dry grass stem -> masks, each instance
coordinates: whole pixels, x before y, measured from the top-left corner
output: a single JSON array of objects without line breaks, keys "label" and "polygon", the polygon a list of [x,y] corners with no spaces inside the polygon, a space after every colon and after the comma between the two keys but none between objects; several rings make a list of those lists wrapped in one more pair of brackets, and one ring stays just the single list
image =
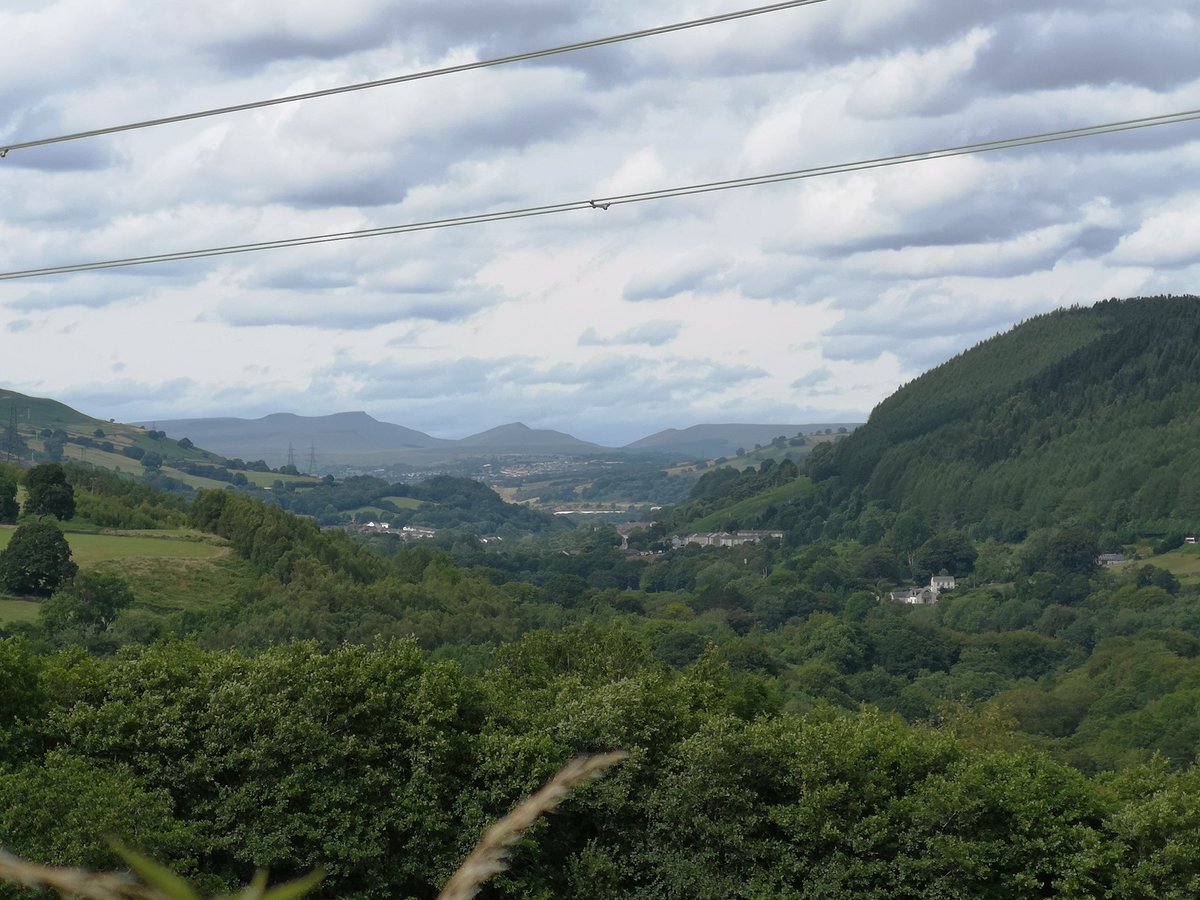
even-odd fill
[{"label": "dry grass stem", "polygon": [[128,875],[109,873],[95,873],[80,869],[50,867],[27,861],[0,849],[0,881],[6,881],[23,887],[48,889],[56,892],[62,897],[75,897],[87,900],[163,900],[164,895],[153,889],[137,883]]},{"label": "dry grass stem", "polygon": [[619,751],[607,754],[576,758],[563,767],[552,779],[503,818],[492,825],[458,869],[447,882],[437,900],[469,900],[476,895],[485,881],[506,868],[508,855],[523,833],[531,827],[542,814],[552,811],[577,787],[602,776],[611,767],[627,757],[627,753]]}]

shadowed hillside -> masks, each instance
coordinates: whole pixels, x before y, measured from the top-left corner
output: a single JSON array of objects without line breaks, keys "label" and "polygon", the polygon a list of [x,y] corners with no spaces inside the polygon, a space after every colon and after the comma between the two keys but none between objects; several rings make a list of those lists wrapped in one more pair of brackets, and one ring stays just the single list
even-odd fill
[{"label": "shadowed hillside", "polygon": [[892,510],[916,509],[940,526],[975,526],[976,533],[1015,539],[1029,529],[1071,520],[1112,528],[1138,523],[1151,528],[1200,520],[1200,299],[1193,296],[1104,301],[1090,308],[1070,308],[1034,318],[967,351],[901,388],[873,411],[867,423],[846,440],[812,457],[810,472],[818,482],[828,482],[829,498],[851,504],[850,513],[873,501]]}]

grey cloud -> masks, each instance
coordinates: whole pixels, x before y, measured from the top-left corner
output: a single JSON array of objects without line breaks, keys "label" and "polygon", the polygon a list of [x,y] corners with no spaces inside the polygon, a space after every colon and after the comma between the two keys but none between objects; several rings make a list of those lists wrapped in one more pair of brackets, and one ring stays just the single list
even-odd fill
[{"label": "grey cloud", "polygon": [[86,279],[69,279],[52,287],[39,287],[5,304],[15,309],[28,312],[77,307],[97,309],[125,301],[137,299],[140,293],[132,291],[125,280],[107,281],[94,278]]},{"label": "grey cloud", "polygon": [[319,209],[329,207],[368,207],[389,205],[403,202],[413,182],[397,180],[394,173],[402,167],[394,163],[379,170],[350,173],[334,179],[317,178],[299,185],[273,190],[259,186],[250,186],[247,191],[299,209]]},{"label": "grey cloud", "polygon": [[[323,60],[383,47],[399,39],[431,61],[427,63],[379,76],[385,77],[438,66],[434,59],[464,47],[473,47],[482,60],[602,36],[604,32],[580,36],[580,17],[586,14],[586,8],[541,0],[500,5],[460,2],[456,0],[420,1],[402,5],[382,4],[378,11],[355,27],[321,32],[275,31],[246,34],[207,45],[206,52],[226,68],[241,72],[258,70],[281,60],[312,59]],[[569,65],[579,58],[585,68],[590,62],[585,55],[571,55]],[[556,58],[551,58],[549,65],[565,65]]]},{"label": "grey cloud", "polygon": [[682,330],[683,324],[677,321],[655,320],[638,325],[621,332],[608,339],[601,338],[594,327],[590,327],[581,334],[578,340],[580,346],[644,345],[657,347],[668,343],[677,337]]},{"label": "grey cloud", "polygon": [[623,293],[623,299],[633,302],[668,299],[681,293],[692,291],[702,291],[713,286],[719,267],[711,262],[694,260],[673,264],[666,264],[661,268],[632,278],[627,284]]},{"label": "grey cloud", "polygon": [[192,378],[180,377],[158,382],[147,383],[130,379],[121,379],[99,384],[80,385],[68,387],[56,394],[56,398],[86,414],[91,414],[101,418],[116,417],[117,411],[151,407],[163,410],[178,410],[187,394],[198,386]]},{"label": "grey cloud", "polygon": [[[358,153],[339,153],[333,172],[316,165],[300,177],[279,183],[268,169],[256,181],[239,180],[229,188],[240,201],[258,203],[277,202],[303,210],[336,206],[367,208],[405,203],[417,189],[430,184],[456,183],[455,168],[471,162],[492,161],[505,153],[519,153],[536,144],[574,135],[596,119],[592,102],[585,94],[556,87],[523,96],[522,90],[530,87],[524,82],[513,82],[509,89],[500,88],[477,98],[477,104],[432,127],[415,127],[391,137],[386,145],[364,148]],[[438,204],[437,219],[461,212],[478,212],[481,206],[526,203],[527,197],[514,187],[496,185],[489,188],[491,196],[481,199],[473,189],[464,201],[455,195],[462,194],[461,186]],[[309,123],[301,116],[287,130],[289,139],[320,148],[331,142],[323,132],[329,126]],[[225,154],[257,153],[261,150],[249,135],[238,133],[229,139]],[[402,224],[410,220],[404,216],[383,225]],[[372,109],[371,115],[390,114]]]},{"label": "grey cloud", "polygon": [[659,320],[645,323],[634,327],[620,333],[614,338],[614,342],[622,344],[640,344],[657,347],[668,343],[676,338],[682,330],[682,322]]},{"label": "grey cloud", "polygon": [[832,378],[832,372],[827,368],[822,367],[811,372],[795,380],[791,384],[791,388],[798,389],[812,388],[829,382]]},{"label": "grey cloud", "polygon": [[658,400],[692,398],[767,375],[755,367],[726,365],[707,360],[673,359],[662,361],[616,355],[580,364],[559,364],[544,368],[532,357],[513,357],[491,360],[470,357],[449,361],[418,362],[384,361],[364,364],[344,357],[317,374],[324,379],[351,377],[364,383],[355,396],[364,401],[431,402],[468,397],[494,412],[496,398],[502,397],[505,409],[535,408],[548,416],[551,412],[575,418],[594,408],[617,410],[640,397],[652,396]]},{"label": "grey cloud", "polygon": [[1082,256],[1093,258],[1104,256],[1115,248],[1123,235],[1123,231],[1116,228],[1090,227],[1082,230],[1072,243],[1070,249],[1076,251]]},{"label": "grey cloud", "polygon": [[30,320],[26,319],[15,319],[6,324],[6,330],[12,333],[20,333],[29,330],[32,324]]},{"label": "grey cloud", "polygon": [[328,330],[351,330],[368,329],[384,323],[414,319],[432,319],[447,321],[463,318],[478,310],[478,306],[469,302],[444,300],[430,298],[425,300],[409,298],[405,302],[367,303],[344,301],[331,308],[321,304],[295,303],[285,308],[272,304],[250,303],[243,301],[227,303],[218,308],[219,319],[226,324],[239,327],[289,326],[312,327]]},{"label": "grey cloud", "polygon": [[487,393],[491,385],[527,369],[530,361],[519,357],[494,360],[467,357],[448,362],[442,360],[412,363],[389,360],[364,364],[344,357],[316,374],[322,378],[348,376],[363,380],[366,384],[358,393],[359,397],[369,400],[430,399]]},{"label": "grey cloud", "polygon": [[941,293],[934,287],[917,288],[905,299],[881,298],[869,306],[845,307],[847,313],[827,334],[821,346],[825,357],[832,360],[871,361],[887,350],[899,356],[909,369],[919,371],[940,363],[964,348],[1011,327],[1024,316],[1044,311],[1049,308],[1044,301],[1032,301],[1015,298],[1003,305],[967,304],[953,296]]},{"label": "grey cloud", "polygon": [[331,385],[315,379],[303,388],[293,385],[282,385],[264,380],[261,375],[252,375],[244,383],[218,389],[206,397],[207,409],[218,411],[222,415],[237,415],[243,417],[260,417],[271,413],[294,410],[306,414],[315,414],[313,410],[344,411],[336,392]]},{"label": "grey cloud", "polygon": [[[254,72],[281,60],[309,59],[320,60],[333,59],[368,48],[386,45],[394,36],[395,29],[386,27],[366,27],[338,34],[303,34],[279,32],[272,34],[250,34],[208,44],[205,50],[221,67],[237,73]],[[376,26],[382,23],[371,23]]]},{"label": "grey cloud", "polygon": [[1140,5],[1105,14],[1085,9],[1073,14],[1034,14],[1002,22],[989,46],[982,51],[978,60],[979,75],[995,88],[1006,90],[1028,90],[1122,83],[1166,90],[1196,78],[1196,49],[1200,39],[1194,19],[1192,29],[1180,29],[1178,14],[1169,19],[1155,15]]},{"label": "grey cloud", "polygon": [[933,337],[953,339],[966,335],[994,333],[1012,325],[1023,311],[1016,304],[1002,308],[983,306],[968,306],[960,301],[928,291],[916,293],[905,303],[882,300],[870,307],[846,316],[827,333],[833,337],[858,338],[880,337],[905,341],[917,341]]},{"label": "grey cloud", "polygon": [[450,322],[466,319],[498,301],[498,294],[490,290],[473,287],[449,287],[441,291],[432,292],[396,290],[356,291],[352,288],[308,292],[309,296],[298,300],[287,295],[266,294],[245,296],[235,300],[223,301],[216,307],[215,316],[224,323],[240,327],[283,325],[312,327],[330,330],[350,330],[367,329],[386,323],[415,320]]},{"label": "grey cloud", "polygon": [[822,273],[820,264],[802,253],[773,253],[754,263],[744,263],[737,266],[724,278],[724,286],[739,291],[748,298],[780,301],[797,299],[803,295],[819,294],[825,289],[827,276]]},{"label": "grey cloud", "polygon": [[253,281],[255,286],[271,290],[291,291],[305,293],[321,292],[352,287],[357,284],[359,276],[345,269],[316,270],[309,268],[291,268],[265,273]]},{"label": "grey cloud", "polygon": [[909,371],[923,371],[943,362],[962,349],[961,336],[948,336],[932,334],[916,338],[907,336],[871,335],[851,335],[833,336],[823,344],[823,352],[827,359],[842,361],[869,362],[877,360],[885,352],[890,352],[899,357]]},{"label": "grey cloud", "polygon": [[[3,161],[5,166],[14,168],[50,172],[95,171],[110,168],[120,163],[122,159],[103,138],[67,143],[53,144],[25,149],[12,150]],[[51,136],[60,132],[37,133],[34,139]],[[0,139],[0,146],[5,142]]]},{"label": "grey cloud", "polygon": [[[119,164],[123,159],[108,138],[91,138],[11,150],[0,162],[4,168],[26,169],[48,172],[81,172],[102,170]],[[80,130],[64,120],[61,110],[53,106],[51,101],[32,106],[25,106],[28,97],[12,97],[9,108],[19,111],[5,123],[0,140],[0,146],[6,143],[21,143],[48,138]]]},{"label": "grey cloud", "polygon": [[653,365],[647,361],[636,357],[606,356],[580,364],[562,363],[546,368],[527,368],[519,374],[513,373],[508,377],[515,383],[530,386],[549,385],[566,386],[627,384],[628,379],[638,376]]},{"label": "grey cloud", "polygon": [[550,47],[606,35],[607,31],[590,32],[595,27],[585,24],[589,9],[587,4],[570,4],[546,0],[525,0],[502,4],[474,2],[470,0],[415,0],[404,5],[403,19],[397,24],[407,40],[423,48],[425,52],[440,55],[452,48],[471,46],[476,48],[480,58],[490,58]]}]

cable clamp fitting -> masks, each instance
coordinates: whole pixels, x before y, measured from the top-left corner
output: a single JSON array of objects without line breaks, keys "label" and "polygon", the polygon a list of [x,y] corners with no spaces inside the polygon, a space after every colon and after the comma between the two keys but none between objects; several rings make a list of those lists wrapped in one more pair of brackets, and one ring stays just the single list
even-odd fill
[{"label": "cable clamp fitting", "polygon": [[605,210],[609,209],[611,203],[599,203],[595,200],[590,200],[589,202],[591,207],[595,209]]}]

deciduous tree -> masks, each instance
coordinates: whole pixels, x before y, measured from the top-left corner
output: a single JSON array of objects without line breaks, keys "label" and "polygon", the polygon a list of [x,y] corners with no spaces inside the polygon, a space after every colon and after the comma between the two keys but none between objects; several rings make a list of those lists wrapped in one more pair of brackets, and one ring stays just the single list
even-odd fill
[{"label": "deciduous tree", "polygon": [[10,523],[15,522],[19,513],[19,506],[16,500],[17,484],[13,479],[0,475],[0,523]]},{"label": "deciduous tree", "polygon": [[70,548],[61,531],[51,523],[33,522],[18,526],[9,544],[0,554],[0,585],[10,592],[24,595],[49,596],[63,583],[75,575],[78,568],[71,558]]},{"label": "deciduous tree", "polygon": [[56,462],[33,467],[28,473],[25,480],[26,494],[24,510],[27,515],[51,515],[60,520],[71,519],[75,514],[75,501],[73,488],[67,480],[63,467]]}]

